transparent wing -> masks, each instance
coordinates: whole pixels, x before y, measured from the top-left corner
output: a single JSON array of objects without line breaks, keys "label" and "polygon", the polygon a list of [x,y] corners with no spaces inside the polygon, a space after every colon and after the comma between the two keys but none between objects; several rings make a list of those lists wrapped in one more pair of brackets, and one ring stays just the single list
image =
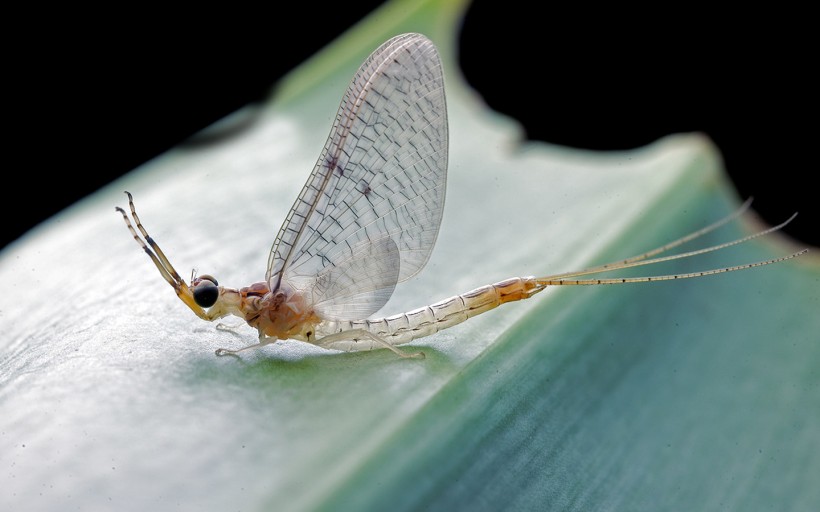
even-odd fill
[{"label": "transparent wing", "polygon": [[[326,309],[327,317],[359,319],[374,313],[387,302],[396,283],[415,275],[428,261],[438,233],[444,205],[448,151],[448,136],[443,77],[438,53],[430,40],[420,34],[404,34],[387,41],[366,60],[353,79],[343,99],[329,137],[317,163],[279,232],[269,257],[266,278],[273,290],[283,280],[300,288],[354,273],[359,279],[344,279],[316,295],[316,300],[335,305]],[[346,297],[355,297],[368,307],[351,307],[347,313],[339,305]],[[332,269],[340,266],[346,267],[344,273]],[[398,267],[385,273],[385,265]]]},{"label": "transparent wing", "polygon": [[381,308],[391,296],[398,280],[399,270],[399,252],[395,243],[390,237],[382,239],[375,243],[366,242],[357,245],[346,260],[325,268],[317,277],[312,290],[312,299],[315,311],[323,318],[335,318],[360,319],[365,318]]}]

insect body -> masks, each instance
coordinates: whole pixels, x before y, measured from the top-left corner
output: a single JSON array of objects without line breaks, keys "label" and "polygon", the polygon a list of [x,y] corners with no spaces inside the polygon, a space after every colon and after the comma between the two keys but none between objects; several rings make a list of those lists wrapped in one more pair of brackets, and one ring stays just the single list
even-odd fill
[{"label": "insect body", "polygon": [[238,316],[259,331],[259,343],[237,350],[219,349],[217,355],[230,354],[284,339],[296,339],[328,348],[352,351],[386,347],[402,356],[423,356],[421,352],[406,354],[395,347],[457,324],[506,302],[526,299],[552,285],[616,284],[690,278],[766,265],[797,256],[803,251],[776,259],[687,274],[615,279],[576,279],[581,276],[686,257],[722,249],[781,228],[786,223],[748,237],[704,249],[663,257],[655,256],[713,230],[740,215],[749,203],[736,213],[694,233],[639,256],[577,272],[544,277],[514,277],[409,312],[377,319],[368,319],[386,304],[398,283],[412,277],[426,265],[435,244],[443,212],[448,154],[447,116],[441,63],[433,43],[420,34],[404,34],[388,40],[364,62],[345,93],[327,142],[307,182],[287,216],[270,251],[265,281],[240,289],[223,287],[210,275],[193,276],[190,285],[183,280],[139,221],[131,194],[127,192],[133,224],[124,210],[119,209],[129,230],[182,301],[201,318],[211,321],[230,315]]}]

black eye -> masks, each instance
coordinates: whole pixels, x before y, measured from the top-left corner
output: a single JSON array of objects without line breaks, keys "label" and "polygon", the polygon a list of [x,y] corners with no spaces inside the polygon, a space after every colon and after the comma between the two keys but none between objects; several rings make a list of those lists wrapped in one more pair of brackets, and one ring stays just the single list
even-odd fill
[{"label": "black eye", "polygon": [[194,301],[201,307],[206,308],[213,306],[219,297],[219,288],[213,281],[207,280],[203,280],[196,285],[193,290]]}]

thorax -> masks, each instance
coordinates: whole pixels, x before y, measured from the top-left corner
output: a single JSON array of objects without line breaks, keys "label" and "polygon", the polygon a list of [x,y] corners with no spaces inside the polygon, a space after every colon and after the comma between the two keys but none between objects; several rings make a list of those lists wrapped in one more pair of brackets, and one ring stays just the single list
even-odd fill
[{"label": "thorax", "polygon": [[308,303],[303,293],[283,285],[276,291],[271,291],[267,283],[259,282],[238,290],[239,308],[244,319],[251,326],[259,330],[260,334],[281,339],[299,339],[306,340],[312,335],[315,326],[320,320]]}]

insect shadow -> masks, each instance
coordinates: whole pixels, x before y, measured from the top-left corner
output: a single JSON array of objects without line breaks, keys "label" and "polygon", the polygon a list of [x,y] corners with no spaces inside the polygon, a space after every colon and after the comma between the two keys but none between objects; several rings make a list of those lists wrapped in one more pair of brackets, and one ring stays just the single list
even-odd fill
[{"label": "insect shadow", "polygon": [[[249,385],[256,385],[257,379],[262,378],[275,382],[278,388],[304,388],[304,383],[308,381],[313,385],[336,385],[339,377],[349,381],[351,369],[367,373],[383,371],[385,367],[397,365],[402,369],[408,362],[397,358],[389,351],[379,350],[355,352],[320,351],[296,342],[282,342],[270,348],[257,351],[251,357],[231,355],[223,358],[214,358],[205,353],[190,360],[187,371],[183,371],[193,383],[205,380],[224,380],[235,385],[244,381]],[[444,352],[428,345],[419,344],[415,347],[423,350],[426,357],[417,362],[424,372],[438,373],[454,371],[456,366],[450,357]]]}]

